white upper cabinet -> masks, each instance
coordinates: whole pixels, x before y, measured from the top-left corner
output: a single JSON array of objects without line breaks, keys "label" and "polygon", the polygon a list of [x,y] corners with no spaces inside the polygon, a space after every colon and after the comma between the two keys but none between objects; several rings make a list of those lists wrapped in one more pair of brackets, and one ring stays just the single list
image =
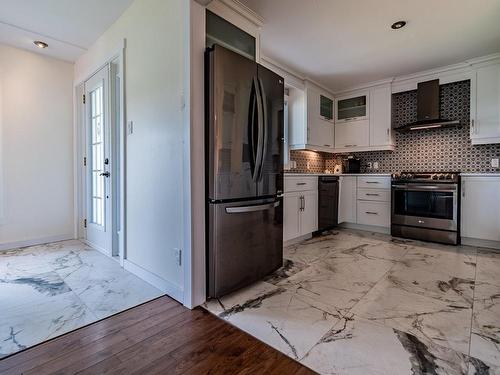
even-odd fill
[{"label": "white upper cabinet", "polygon": [[304,120],[292,123],[289,129],[290,133],[290,147],[293,149],[307,149],[330,152],[334,149],[334,103],[333,96],[315,85],[306,81],[304,96]]},{"label": "white upper cabinet", "polygon": [[346,96],[337,97],[335,101],[336,105],[336,118],[335,122],[340,123],[348,121],[352,121],[368,119],[369,115],[369,91],[364,91],[360,92]]},{"label": "white upper cabinet", "polygon": [[370,90],[370,146],[394,146],[395,142],[391,124],[391,104],[392,98],[390,85],[383,85],[385,86],[376,87]]},{"label": "white upper cabinet", "polygon": [[496,64],[480,67],[476,71],[476,76],[475,85],[471,84],[471,125],[470,136],[472,144],[483,144],[500,143],[500,64]]},{"label": "white upper cabinet", "polygon": [[364,147],[369,146],[369,142],[370,128],[369,120],[357,120],[355,121],[342,122],[335,125],[335,148],[342,152],[345,149],[352,149],[360,147]]}]

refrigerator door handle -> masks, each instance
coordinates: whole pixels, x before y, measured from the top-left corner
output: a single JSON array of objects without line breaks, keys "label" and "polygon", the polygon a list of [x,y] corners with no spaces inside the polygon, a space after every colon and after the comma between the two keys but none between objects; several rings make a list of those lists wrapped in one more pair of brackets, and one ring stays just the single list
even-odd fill
[{"label": "refrigerator door handle", "polygon": [[260,84],[255,76],[253,80],[256,92],[257,112],[258,135],[257,138],[257,150],[255,166],[255,173],[253,177],[254,181],[258,180],[260,174],[260,170],[262,162],[263,136],[263,126],[264,128],[263,119],[263,112],[261,95]]},{"label": "refrigerator door handle", "polygon": [[[250,145],[252,156],[252,161],[251,165],[252,169],[251,174],[252,172],[252,178],[255,182],[256,170],[257,172],[256,157],[257,151],[255,148],[255,138],[254,140],[255,132],[255,123],[256,119],[255,115],[256,105],[256,95],[255,78],[252,83],[250,103],[249,112],[250,110],[249,123],[249,133],[250,131],[249,137]],[[258,113],[257,116],[258,118]]]},{"label": "refrigerator door handle", "polygon": [[280,203],[279,201],[278,201],[267,204],[255,205],[246,206],[228,207],[225,209],[226,213],[230,214],[239,213],[245,213],[249,212],[262,211],[278,207]]},{"label": "refrigerator door handle", "polygon": [[261,163],[259,167],[259,171],[258,180],[262,179],[263,170],[267,152],[267,148],[269,132],[268,122],[267,109],[267,105],[266,107],[267,100],[265,92],[264,85],[260,77],[258,80],[260,87],[262,106],[263,112],[262,110],[263,124],[263,135],[262,154],[262,158]]}]

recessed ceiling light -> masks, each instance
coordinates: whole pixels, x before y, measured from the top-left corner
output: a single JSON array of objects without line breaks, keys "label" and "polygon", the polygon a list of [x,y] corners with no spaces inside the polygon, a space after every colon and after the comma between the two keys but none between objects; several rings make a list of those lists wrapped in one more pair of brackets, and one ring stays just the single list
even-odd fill
[{"label": "recessed ceiling light", "polygon": [[391,26],[392,29],[397,30],[402,28],[406,25],[406,21],[401,20],[401,21],[394,22]]},{"label": "recessed ceiling light", "polygon": [[37,47],[43,49],[48,47],[48,44],[42,41],[41,41],[38,40],[33,42]]}]

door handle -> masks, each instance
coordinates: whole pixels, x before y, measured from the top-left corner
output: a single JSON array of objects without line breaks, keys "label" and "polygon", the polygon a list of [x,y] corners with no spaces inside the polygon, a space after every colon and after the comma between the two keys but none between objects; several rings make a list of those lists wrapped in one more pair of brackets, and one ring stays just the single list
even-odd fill
[{"label": "door handle", "polygon": [[261,91],[260,84],[255,76],[254,79],[254,85],[256,93],[257,105],[257,120],[258,128],[257,143],[257,147],[254,178],[255,183],[259,179],[260,175],[260,170],[262,166],[263,149],[264,135],[263,113]]},{"label": "door handle", "polygon": [[261,103],[262,108],[262,112],[263,122],[262,120],[263,128],[263,132],[262,139],[263,141],[261,154],[262,160],[261,158],[260,172],[257,179],[261,181],[264,168],[264,164],[266,159],[267,152],[268,138],[269,137],[268,130],[268,123],[267,108],[266,104],[267,102],[265,90],[262,80],[258,77],[258,82],[260,85],[260,97],[262,104]]},{"label": "door handle", "polygon": [[364,213],[368,214],[373,215],[378,215],[378,213],[376,212],[367,211]]},{"label": "door handle", "polygon": [[109,177],[110,175],[110,173],[108,172],[104,172],[99,174],[101,175],[99,176]]},{"label": "door handle", "polygon": [[277,207],[281,203],[278,201],[267,204],[254,205],[246,206],[228,207],[224,210],[229,214],[238,213],[246,213],[251,212],[262,211]]}]

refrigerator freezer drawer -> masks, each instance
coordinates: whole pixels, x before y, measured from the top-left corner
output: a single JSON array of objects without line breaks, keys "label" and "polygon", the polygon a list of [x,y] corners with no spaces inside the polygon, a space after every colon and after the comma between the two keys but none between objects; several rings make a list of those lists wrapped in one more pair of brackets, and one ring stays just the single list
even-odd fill
[{"label": "refrigerator freezer drawer", "polygon": [[282,199],[266,199],[264,200],[242,201],[230,203],[209,204],[210,226],[209,230],[208,259],[208,291],[209,297],[219,297],[259,280],[282,266],[283,254],[283,206]]}]

